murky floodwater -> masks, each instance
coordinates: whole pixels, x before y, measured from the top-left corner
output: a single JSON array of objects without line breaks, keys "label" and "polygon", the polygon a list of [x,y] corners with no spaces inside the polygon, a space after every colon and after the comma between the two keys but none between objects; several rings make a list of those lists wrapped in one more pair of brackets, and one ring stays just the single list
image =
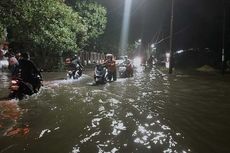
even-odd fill
[{"label": "murky floodwater", "polygon": [[[76,81],[66,80],[51,80],[50,78],[61,79],[64,74],[45,74],[50,81],[45,81],[44,86],[39,93],[19,102],[12,101],[10,107],[2,106],[1,115],[5,119],[0,120],[0,153],[19,153],[23,152],[28,153],[95,153],[114,152],[129,153],[178,153],[226,153],[230,152],[230,110],[230,80],[227,76],[179,75],[166,76],[156,69],[148,70],[141,68],[135,71],[134,78],[122,79],[118,79],[118,81],[97,86],[93,86],[93,78],[89,75],[84,75],[81,79]],[[8,79],[5,74],[0,74],[0,96],[4,96],[7,92],[8,84]],[[7,108],[9,112],[14,112],[14,115],[8,115],[2,108]]]}]

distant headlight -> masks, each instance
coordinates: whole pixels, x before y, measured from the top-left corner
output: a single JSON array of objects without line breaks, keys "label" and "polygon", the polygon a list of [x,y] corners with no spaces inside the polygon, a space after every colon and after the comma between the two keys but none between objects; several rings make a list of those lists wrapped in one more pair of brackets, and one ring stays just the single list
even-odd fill
[{"label": "distant headlight", "polygon": [[136,67],[141,66],[141,58],[139,57],[135,57],[133,60],[133,65]]}]

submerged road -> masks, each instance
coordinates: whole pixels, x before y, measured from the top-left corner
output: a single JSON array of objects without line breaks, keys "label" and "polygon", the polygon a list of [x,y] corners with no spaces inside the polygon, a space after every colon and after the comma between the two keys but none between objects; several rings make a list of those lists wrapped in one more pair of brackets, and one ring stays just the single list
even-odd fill
[{"label": "submerged road", "polygon": [[[19,102],[11,101],[9,107],[0,103],[1,114],[0,127],[0,153],[79,153],[102,153],[106,152],[111,153],[187,153],[226,153],[230,152],[230,111],[230,81],[228,77],[213,75],[186,75],[182,74],[172,75],[165,75],[156,68],[148,69],[141,67],[136,69],[133,78],[122,79],[120,78],[115,82],[94,86],[93,81],[92,74],[85,74],[80,80],[59,80],[64,74],[45,74],[48,80],[52,80],[49,78],[56,78],[55,80],[49,81],[45,81],[42,89],[39,93]],[[6,95],[9,80],[3,72],[0,76],[0,96]]]}]

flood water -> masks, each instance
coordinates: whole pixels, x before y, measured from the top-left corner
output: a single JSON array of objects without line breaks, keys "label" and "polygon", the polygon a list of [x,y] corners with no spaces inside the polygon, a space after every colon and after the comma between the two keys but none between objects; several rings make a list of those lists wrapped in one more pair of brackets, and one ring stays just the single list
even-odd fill
[{"label": "flood water", "polygon": [[[45,78],[44,85],[38,94],[29,97],[19,102],[17,101],[4,102],[0,108],[0,153],[102,153],[106,152],[111,153],[199,153],[230,153],[230,80],[229,76],[200,74],[192,75],[180,74],[166,75],[155,68],[146,70],[143,67],[136,70],[133,78],[123,79],[119,78],[116,82],[95,86],[93,80],[91,73],[85,74],[80,80],[63,80],[64,74],[54,73],[48,73],[44,74]],[[6,96],[8,90],[9,80],[6,73],[0,73],[0,97]]]}]

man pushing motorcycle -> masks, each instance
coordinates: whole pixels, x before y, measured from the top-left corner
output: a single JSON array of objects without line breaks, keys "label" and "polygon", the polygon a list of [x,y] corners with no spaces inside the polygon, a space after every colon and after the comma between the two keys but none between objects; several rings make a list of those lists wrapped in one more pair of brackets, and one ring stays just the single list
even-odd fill
[{"label": "man pushing motorcycle", "polygon": [[116,81],[117,80],[116,65],[116,61],[112,58],[114,58],[112,54],[107,54],[106,57],[105,63],[104,63],[108,71],[108,79],[110,82],[113,78],[113,81]]}]

